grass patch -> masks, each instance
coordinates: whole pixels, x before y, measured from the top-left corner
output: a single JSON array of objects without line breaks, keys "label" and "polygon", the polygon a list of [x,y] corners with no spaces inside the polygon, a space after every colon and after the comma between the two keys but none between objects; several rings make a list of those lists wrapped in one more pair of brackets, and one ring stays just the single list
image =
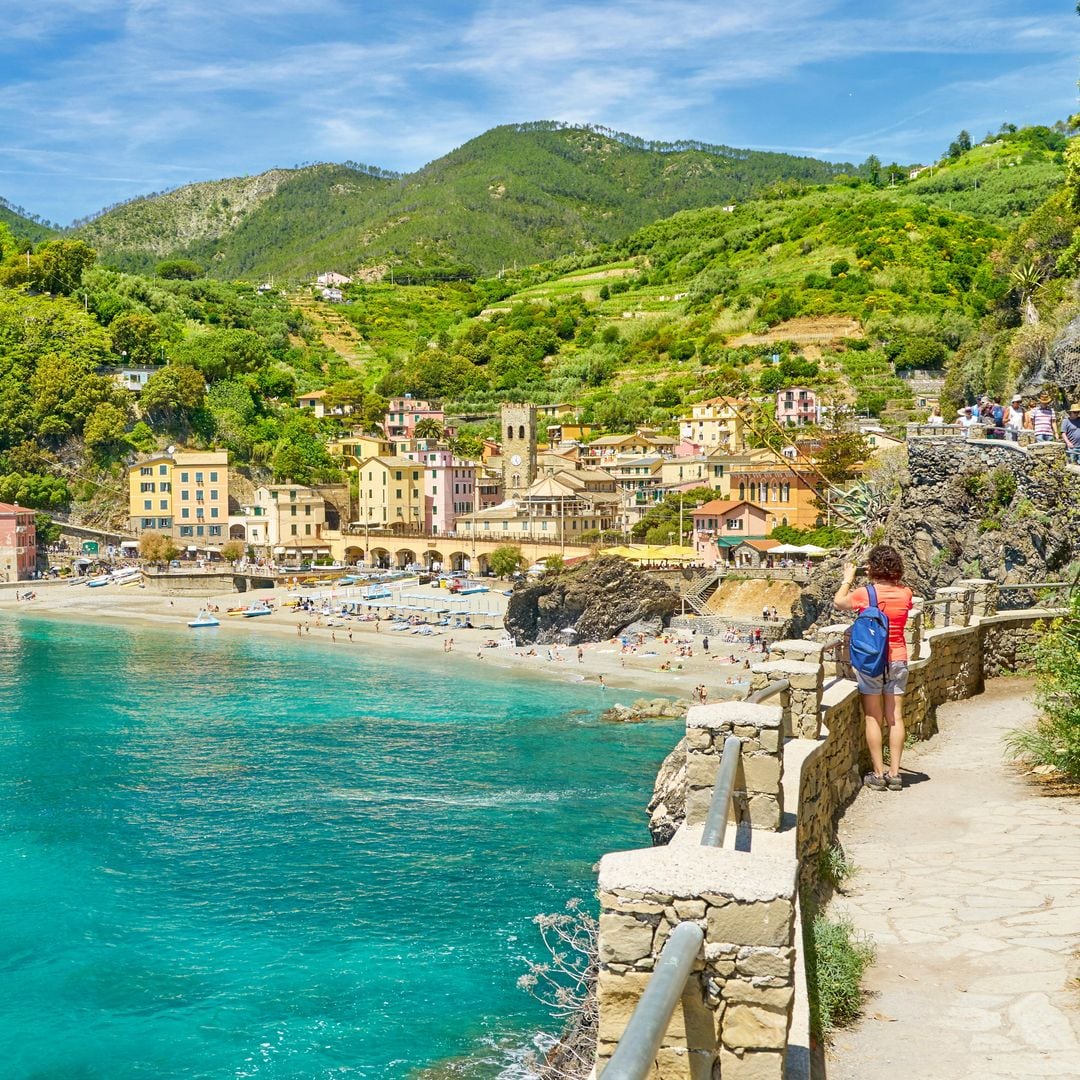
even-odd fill
[{"label": "grass patch", "polygon": [[874,957],[874,948],[871,940],[857,932],[850,920],[831,921],[823,915],[816,915],[805,933],[805,941],[811,1033],[818,1041],[825,1041],[833,1031],[854,1021],[860,1013],[863,995],[861,984],[863,973]]},{"label": "grass patch", "polygon": [[843,887],[848,880],[854,876],[859,868],[847,856],[839,842],[834,842],[830,848],[819,852],[818,859],[818,874],[821,881],[829,885],[838,892],[844,892]]}]

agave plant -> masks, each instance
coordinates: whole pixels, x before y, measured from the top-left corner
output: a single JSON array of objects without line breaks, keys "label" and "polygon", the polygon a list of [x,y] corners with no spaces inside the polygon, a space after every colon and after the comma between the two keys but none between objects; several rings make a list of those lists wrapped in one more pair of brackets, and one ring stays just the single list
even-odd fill
[{"label": "agave plant", "polygon": [[883,527],[893,500],[892,493],[886,486],[862,480],[858,480],[844,488],[834,487],[830,489],[828,500],[830,509],[843,520],[844,525],[858,534],[860,544],[869,544]]}]

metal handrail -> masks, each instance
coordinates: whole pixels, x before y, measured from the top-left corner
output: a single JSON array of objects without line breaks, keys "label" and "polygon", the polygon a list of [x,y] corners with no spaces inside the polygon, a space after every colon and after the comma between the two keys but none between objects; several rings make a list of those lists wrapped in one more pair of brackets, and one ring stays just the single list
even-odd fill
[{"label": "metal handrail", "polygon": [[695,922],[684,922],[675,927],[663,947],[647,985],[626,1027],[615,1051],[601,1075],[607,1080],[642,1080],[652,1072],[654,1061],[676,1005],[682,997],[687,979],[704,940],[704,932]]},{"label": "metal handrail", "polygon": [[762,703],[771,697],[786,690],[790,689],[790,680],[784,679],[769,682],[767,686],[750,694],[747,698],[747,702],[757,704]]},{"label": "metal handrail", "polygon": [[[661,950],[648,983],[624,1030],[614,1053],[600,1075],[606,1080],[645,1080],[653,1070],[655,1058],[676,1006],[681,998],[695,960],[704,940],[704,932],[696,922],[683,922],[674,927]],[[723,845],[729,810],[740,760],[742,740],[731,734],[725,740],[711,803],[701,839],[701,846],[718,847]]]},{"label": "metal handrail", "polygon": [[741,750],[741,740],[735,736],[728,736],[725,740],[716,782],[701,839],[701,846],[721,847],[723,843],[729,816],[729,808],[734,788]]}]

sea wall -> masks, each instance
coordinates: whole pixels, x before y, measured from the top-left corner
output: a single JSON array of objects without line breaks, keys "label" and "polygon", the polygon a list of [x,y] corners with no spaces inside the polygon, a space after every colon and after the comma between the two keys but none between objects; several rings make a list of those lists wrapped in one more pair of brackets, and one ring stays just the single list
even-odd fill
[{"label": "sea wall", "polygon": [[[674,771],[668,781],[683,785],[684,820],[667,847],[609,854],[600,863],[599,1018],[598,1075],[613,1053],[674,925],[691,920],[701,927],[705,939],[655,1063],[654,1077],[670,1080],[723,1076],[727,1080],[783,1080],[789,1050],[797,1046],[799,1061],[809,1060],[809,1044],[796,916],[801,888],[815,884],[819,854],[831,847],[840,815],[859,789],[867,761],[860,696],[835,647],[846,626],[823,627],[816,641],[778,641],[769,662],[754,667],[752,690],[766,700],[691,707],[686,717],[686,769]],[[913,615],[909,627],[910,679],[904,702],[905,723],[918,739],[936,732],[938,705],[979,694],[985,678],[1023,668],[1044,622],[1060,612],[1040,608],[997,614],[994,583],[972,579],[945,590]],[[740,825],[738,851],[701,846],[700,840],[724,739],[732,733],[743,740],[730,811]]]}]

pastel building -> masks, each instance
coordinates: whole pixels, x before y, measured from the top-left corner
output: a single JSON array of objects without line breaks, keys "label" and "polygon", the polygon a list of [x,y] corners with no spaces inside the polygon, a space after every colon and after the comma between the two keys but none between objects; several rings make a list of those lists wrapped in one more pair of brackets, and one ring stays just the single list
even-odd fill
[{"label": "pastel building", "polygon": [[422,465],[423,519],[423,530],[430,535],[444,535],[455,531],[456,520],[459,515],[470,513],[476,508],[476,484],[479,467],[471,462],[456,459],[450,450],[435,448],[422,448],[408,452],[404,456]]},{"label": "pastel building", "polygon": [[129,526],[134,534],[153,531],[171,535],[178,543],[195,549],[219,545],[227,536],[229,509],[229,460],[227,451],[173,450],[152,454],[129,467]]},{"label": "pastel building", "polygon": [[417,423],[424,419],[433,419],[445,428],[445,414],[442,409],[428,402],[407,396],[390,399],[384,421],[384,430],[387,438],[393,440],[410,440],[414,438],[414,431]]},{"label": "pastel building", "polygon": [[727,500],[712,500],[693,510],[694,546],[699,559],[707,566],[728,562],[727,550],[738,546],[748,539],[765,539],[772,528],[769,513],[761,507],[747,501]]},{"label": "pastel building", "polygon": [[723,449],[734,453],[742,450],[745,444],[742,410],[747,403],[739,399],[728,397],[719,397],[693,404],[690,413],[679,418],[680,438],[684,441],[706,450]]},{"label": "pastel building", "polygon": [[799,427],[820,422],[820,412],[815,391],[804,387],[793,387],[778,391],[776,397],[776,422],[781,426],[790,426]]},{"label": "pastel building", "polygon": [[0,503],[0,580],[7,581],[27,580],[33,577],[36,569],[37,553],[35,514],[34,510],[7,503]]}]

